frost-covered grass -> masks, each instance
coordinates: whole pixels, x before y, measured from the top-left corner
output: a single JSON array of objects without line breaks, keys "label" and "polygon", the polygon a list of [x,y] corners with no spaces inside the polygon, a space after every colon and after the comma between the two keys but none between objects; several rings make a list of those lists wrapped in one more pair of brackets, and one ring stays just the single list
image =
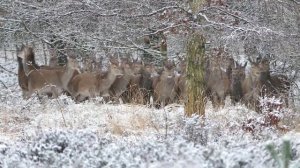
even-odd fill
[{"label": "frost-covered grass", "polygon": [[[46,99],[41,101],[34,97],[25,101],[21,97],[21,91],[17,83],[17,76],[1,69],[0,78],[7,88],[0,84],[0,167],[250,167],[275,167],[276,163],[266,149],[267,144],[274,144],[276,149],[280,148],[284,139],[289,139],[292,144],[292,157],[291,166],[300,167],[300,135],[297,131],[296,113],[290,112],[284,115],[285,121],[290,128],[288,132],[284,132],[272,127],[265,127],[258,129],[253,133],[245,132],[242,128],[243,124],[250,118],[258,118],[262,116],[247,109],[243,105],[232,106],[228,104],[222,110],[213,110],[209,104],[207,105],[205,122],[203,126],[197,116],[189,118],[184,117],[183,106],[174,104],[159,110],[139,105],[124,104],[120,105],[104,104],[98,99],[79,104],[75,104],[73,100],[64,95],[52,100]],[[0,64],[8,70],[17,73],[16,62],[12,60],[5,62],[0,57]]]}]

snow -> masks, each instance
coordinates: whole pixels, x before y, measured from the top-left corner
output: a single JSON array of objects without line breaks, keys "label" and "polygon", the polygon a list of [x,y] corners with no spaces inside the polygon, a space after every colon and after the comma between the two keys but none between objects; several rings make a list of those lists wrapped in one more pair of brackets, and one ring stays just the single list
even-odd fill
[{"label": "snow", "polygon": [[[228,102],[223,109],[214,110],[208,102],[206,110],[205,124],[202,126],[202,121],[198,116],[184,117],[184,109],[182,105],[172,104],[162,109],[155,109],[140,105],[126,104],[115,105],[111,104],[102,104],[100,98],[78,104],[64,94],[57,99],[45,99],[41,101],[34,97],[28,100],[23,100],[17,81],[17,76],[0,68],[0,78],[7,88],[0,84],[0,167],[152,167],[208,167],[247,167],[275,167],[276,163],[266,149],[266,145],[273,144],[278,151],[285,140],[290,140],[292,147],[292,156],[291,167],[300,167],[300,132],[294,128],[294,122],[290,121],[284,123],[290,123],[288,132],[284,132],[272,127],[264,127],[253,133],[244,131],[241,126],[249,119],[262,117],[261,115],[248,109],[242,105],[231,106]],[[15,60],[6,60],[0,58],[0,65],[10,71],[17,73],[17,64]],[[282,116],[293,115],[295,120],[298,115],[290,111]]]}]

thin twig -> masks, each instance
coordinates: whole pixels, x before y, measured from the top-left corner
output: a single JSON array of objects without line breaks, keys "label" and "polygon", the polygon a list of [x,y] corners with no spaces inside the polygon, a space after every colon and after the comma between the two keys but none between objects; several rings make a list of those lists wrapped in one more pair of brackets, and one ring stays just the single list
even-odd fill
[{"label": "thin twig", "polygon": [[0,68],[6,71],[15,75],[18,75],[16,73],[5,68],[1,65],[0,64]]},{"label": "thin twig", "polygon": [[56,100],[59,106],[60,111],[62,116],[63,122],[65,127],[67,127],[66,121],[64,116],[62,106],[59,102],[57,98],[56,99]]},{"label": "thin twig", "polygon": [[7,90],[8,88],[4,83],[2,80],[0,80],[1,83]]}]

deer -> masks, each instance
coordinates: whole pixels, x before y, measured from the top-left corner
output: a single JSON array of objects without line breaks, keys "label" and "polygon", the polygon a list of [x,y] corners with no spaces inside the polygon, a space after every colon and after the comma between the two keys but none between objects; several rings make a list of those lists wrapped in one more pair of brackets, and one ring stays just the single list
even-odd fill
[{"label": "deer", "polygon": [[[28,90],[28,78],[25,74],[25,73],[22,60],[23,60],[22,58],[17,56],[18,66],[18,78],[19,86],[21,87],[22,91],[22,95],[25,100]],[[35,54],[32,49],[31,53],[27,55],[27,61],[32,65],[34,69],[39,70],[37,69],[55,70],[59,70],[63,71],[65,68],[66,67],[58,66],[53,66],[55,67],[44,65],[39,66],[41,65],[36,64],[35,59]],[[18,49],[17,47],[18,53],[19,53],[27,47],[27,48],[31,46],[28,46],[22,45],[21,49]],[[81,72],[79,70],[77,67],[76,70],[75,70],[72,78]],[[47,94],[49,97],[53,94]],[[64,92],[68,93],[67,90],[64,90]]]},{"label": "deer", "polygon": [[257,111],[259,111],[259,96],[261,95],[261,91],[264,85],[265,84],[266,84],[268,79],[269,79],[270,68],[267,60],[266,59],[262,60],[257,59],[254,63],[249,57],[248,59],[251,65],[250,72],[242,82],[243,100],[243,101],[248,107]]},{"label": "deer", "polygon": [[230,91],[231,71],[231,63],[227,66],[226,70],[223,70],[220,63],[219,58],[215,58],[217,59],[211,59],[213,60],[207,62],[205,79],[206,81],[206,93],[207,97],[211,100],[214,107],[215,108],[219,108],[224,106],[225,104],[225,100],[226,96],[230,95]]},{"label": "deer", "polygon": [[138,60],[134,60],[133,62],[133,66],[136,74],[132,81],[130,82],[128,90],[129,90],[129,95],[131,95],[131,100],[137,103],[147,104],[150,100],[150,97],[153,96],[152,77],[152,67],[154,67],[150,64],[147,64],[143,62]]},{"label": "deer", "polygon": [[230,95],[232,104],[234,104],[234,105],[242,100],[243,96],[242,82],[246,79],[245,69],[247,65],[247,61],[244,65],[242,65],[234,61],[234,65],[231,70],[231,74]]},{"label": "deer", "polygon": [[123,94],[122,99],[124,103],[124,100],[128,101],[127,93],[127,95],[125,95],[122,93],[126,92],[130,83],[135,80],[139,80],[138,77],[140,77],[140,67],[137,67],[133,62],[129,62],[129,60],[127,59],[123,59],[121,66],[123,72],[123,76],[119,78],[117,78],[111,86],[109,90],[110,94],[110,96],[117,100],[118,99],[119,99],[122,94]]},{"label": "deer", "polygon": [[143,97],[143,104],[147,104],[150,100],[150,97],[153,96],[153,91],[154,89],[152,83],[152,74],[153,66],[150,64],[144,64],[142,69],[140,82],[139,85],[139,90]]},{"label": "deer", "polygon": [[[22,94],[23,98],[26,98],[26,96],[28,93],[28,78],[25,73],[23,65],[23,59],[21,57],[17,57],[18,67],[18,82],[20,87],[22,91]],[[36,64],[34,56],[34,54],[30,54],[28,58],[28,62],[29,60],[34,68],[35,69],[39,69],[40,67]],[[23,50],[25,46],[22,46],[21,50]],[[20,52],[20,50],[17,51]]]},{"label": "deer", "polygon": [[259,103],[259,99],[261,96],[272,97],[274,96],[278,98],[280,97],[284,97],[286,105],[288,105],[288,92],[290,87],[290,83],[287,77],[282,75],[273,75],[273,77],[270,73],[270,70],[269,59],[265,57],[264,58],[260,57],[259,56],[255,62],[253,61],[249,58],[249,62],[251,63],[251,67],[250,74],[246,78],[242,84],[242,86],[244,97],[243,99],[248,106],[258,112],[261,112],[260,104]]},{"label": "deer", "polygon": [[78,102],[80,102],[90,98],[93,98],[97,96],[109,97],[109,90],[110,88],[117,78],[119,78],[123,76],[123,74],[116,61],[116,60],[111,59],[110,64],[110,66],[108,72],[92,73],[88,72],[82,73],[74,77],[69,84],[68,87],[73,98]]},{"label": "deer", "polygon": [[168,61],[166,61],[164,65],[164,68],[159,77],[154,79],[153,82],[154,94],[154,98],[156,106],[157,107],[163,107],[168,104],[173,102],[176,96],[176,92],[175,77],[174,70],[175,66],[174,62]]},{"label": "deer", "polygon": [[40,98],[43,94],[51,94],[53,98],[56,98],[62,91],[63,90],[68,90],[67,85],[74,75],[74,73],[76,73],[78,65],[75,59],[68,58],[68,63],[66,67],[65,66],[63,70],[59,69],[36,69],[35,65],[32,63],[34,56],[33,48],[28,46],[24,46],[18,54],[18,57],[22,59],[22,63],[24,71],[28,81],[27,83],[28,85],[28,91],[26,94],[25,98],[30,98],[33,93],[36,92]]}]

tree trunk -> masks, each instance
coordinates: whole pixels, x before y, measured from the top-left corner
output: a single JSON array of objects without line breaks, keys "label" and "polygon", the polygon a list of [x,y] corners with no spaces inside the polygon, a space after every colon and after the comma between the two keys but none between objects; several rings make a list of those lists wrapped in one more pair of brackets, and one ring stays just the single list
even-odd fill
[{"label": "tree trunk", "polygon": [[46,47],[44,42],[42,40],[42,45],[44,58],[44,64],[47,65],[48,59],[47,61]]},{"label": "tree trunk", "polygon": [[205,76],[205,38],[199,33],[194,33],[188,41],[187,48],[187,100],[185,104],[185,113],[187,116],[191,116],[192,114],[196,114],[200,116],[205,116],[205,103],[206,105],[205,96],[205,80],[204,82]]}]

